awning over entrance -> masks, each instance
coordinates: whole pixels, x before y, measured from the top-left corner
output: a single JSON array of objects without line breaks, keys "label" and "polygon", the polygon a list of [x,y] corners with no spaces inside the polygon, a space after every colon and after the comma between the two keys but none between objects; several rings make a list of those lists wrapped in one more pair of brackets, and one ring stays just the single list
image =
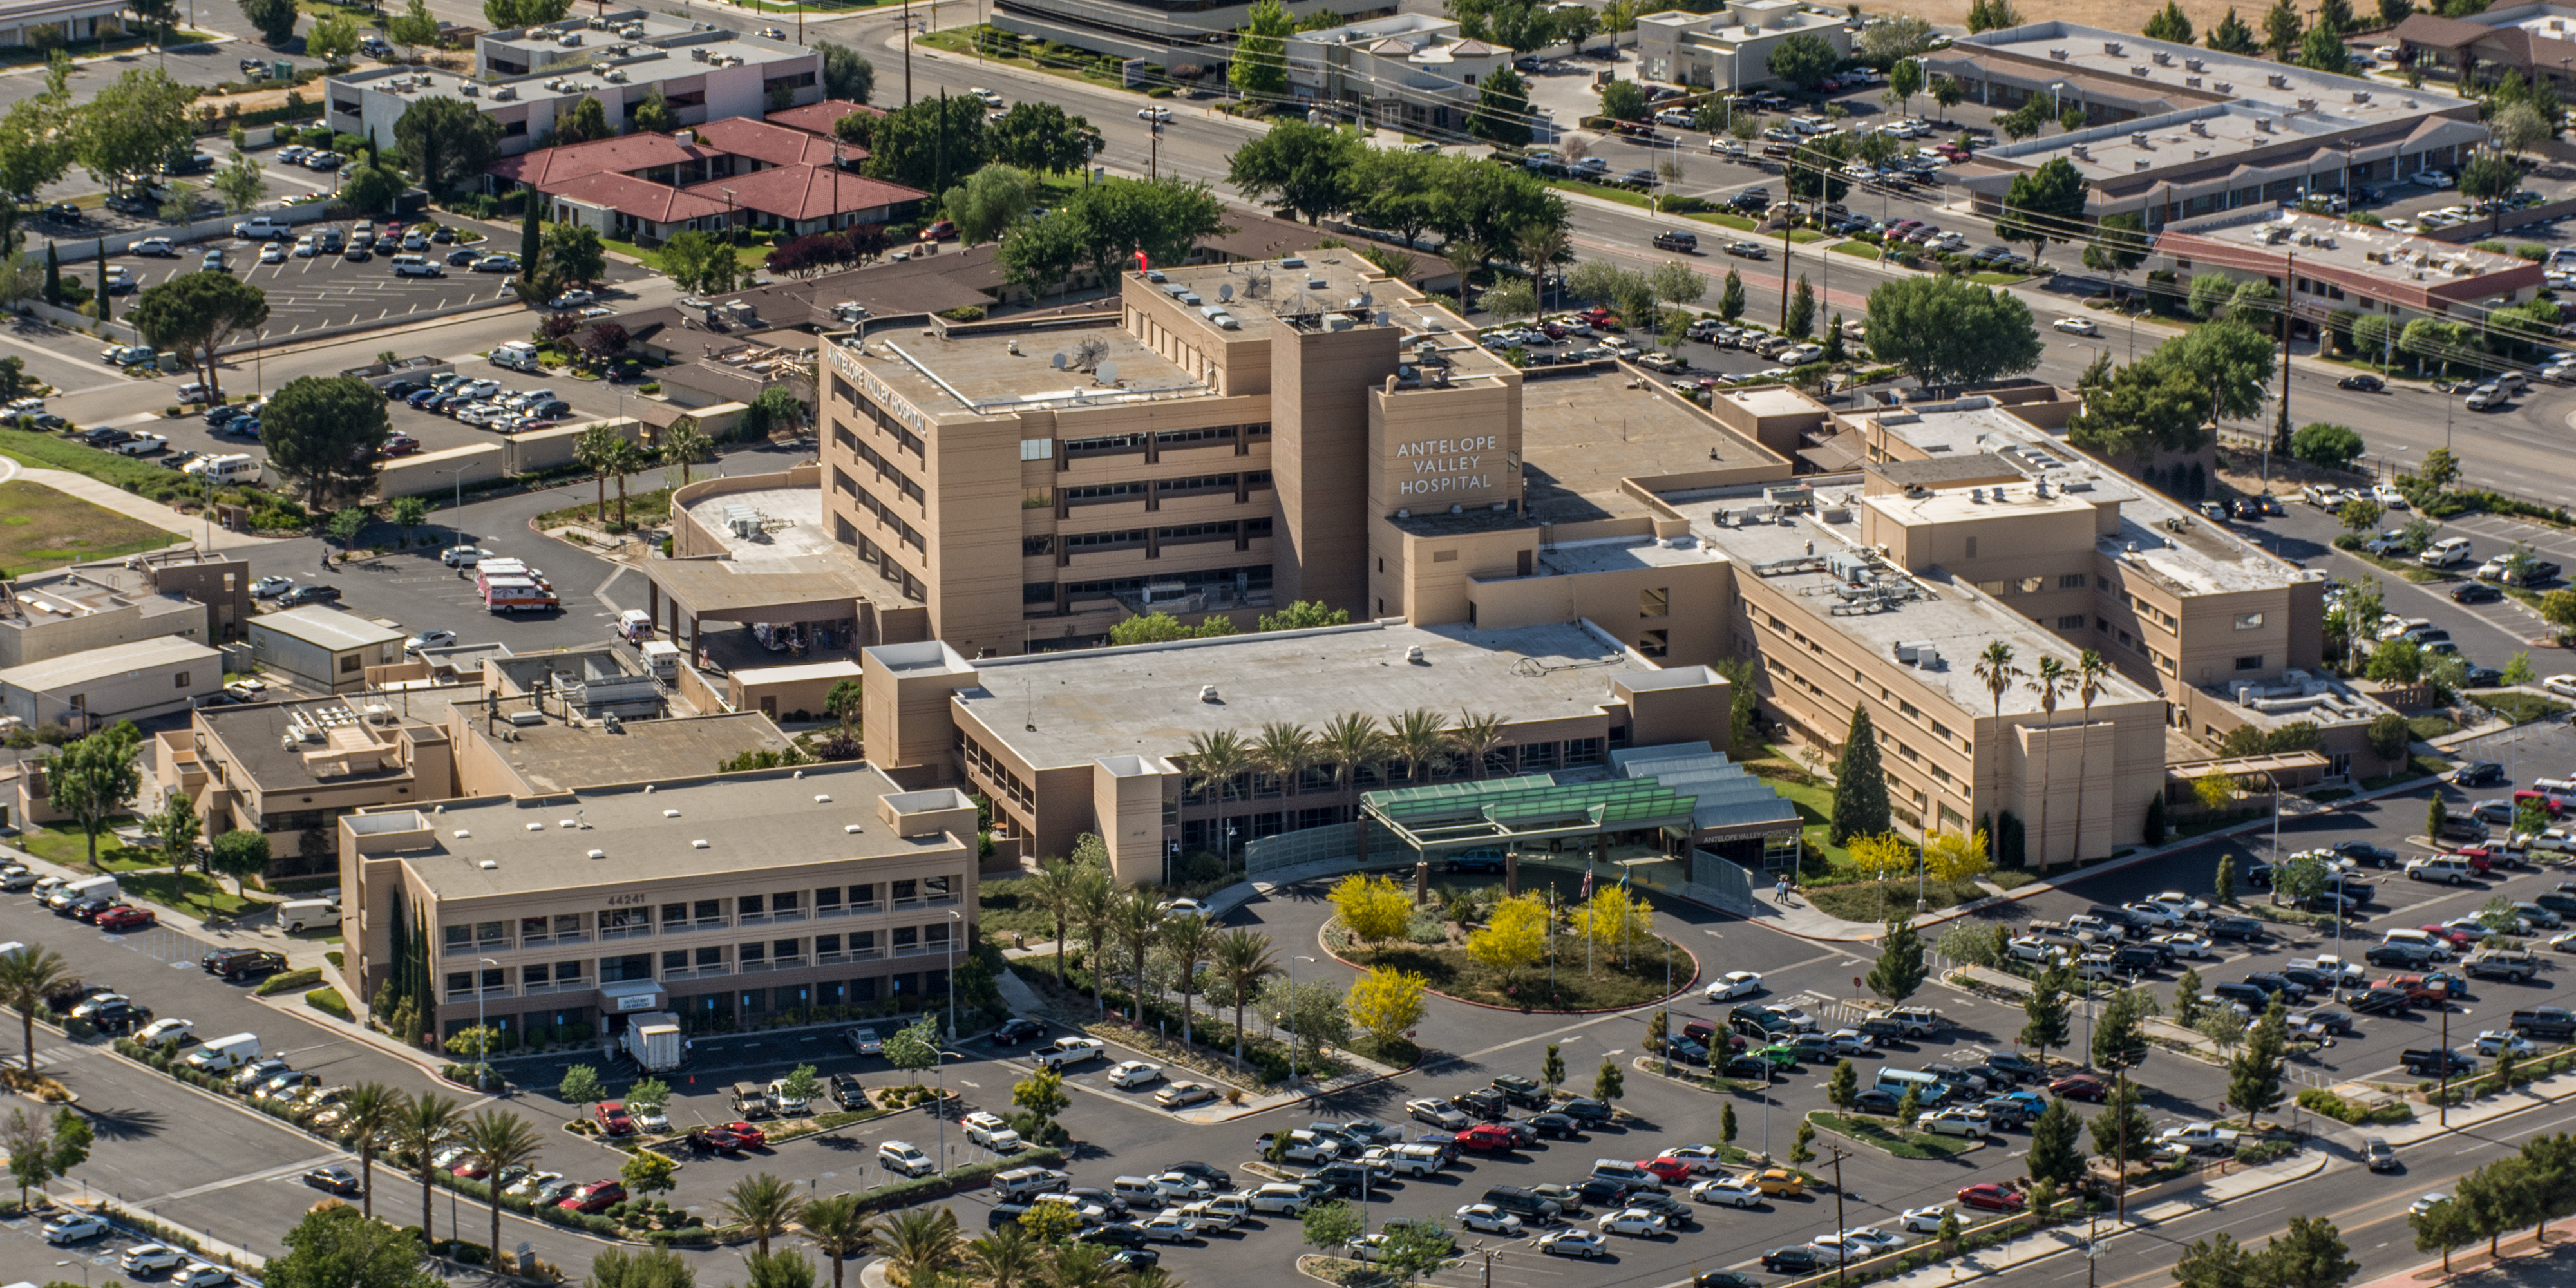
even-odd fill
[{"label": "awning over entrance", "polygon": [[666,1009],[668,1004],[667,994],[657,982],[647,979],[602,984],[599,989],[599,1004],[603,1014],[639,1013]]},{"label": "awning over entrance", "polygon": [[1651,779],[1621,779],[1559,784],[1546,776],[1524,776],[1363,793],[1361,812],[1387,826],[1403,843],[1426,855],[1482,847],[1511,847],[1537,841],[1661,829],[1689,832],[1695,800]]}]

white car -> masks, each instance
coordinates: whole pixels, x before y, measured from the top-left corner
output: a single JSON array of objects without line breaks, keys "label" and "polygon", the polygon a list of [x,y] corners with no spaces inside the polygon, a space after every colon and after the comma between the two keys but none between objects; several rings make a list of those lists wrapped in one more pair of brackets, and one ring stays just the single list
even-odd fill
[{"label": "white car", "polygon": [[1170,108],[1161,106],[1148,106],[1139,110],[1136,114],[1138,119],[1156,123],[1170,123],[1173,119],[1173,113]]},{"label": "white car", "polygon": [[2212,959],[2218,956],[2218,951],[2213,941],[2200,933],[2176,931],[2153,936],[2149,942],[2169,948],[2177,957],[2200,959]]},{"label": "white car", "polygon": [[2408,503],[2404,494],[2395,484],[2383,482],[2372,486],[2371,493],[2372,499],[2385,508],[2403,510],[2408,508]]},{"label": "white car", "polygon": [[2423,1215],[2442,1205],[2451,1201],[2451,1196],[2443,1192],[2430,1192],[2421,1196],[2409,1206],[2409,1215]]},{"label": "white car", "polygon": [[1231,1231],[1250,1211],[1240,1204],[1220,1204],[1212,1199],[1185,1203],[1174,1210],[1177,1214],[1193,1222],[1201,1233]]},{"label": "white car", "polygon": [[175,1268],[188,1260],[188,1254],[171,1246],[155,1243],[146,1243],[128,1249],[119,1259],[119,1269],[130,1276]]},{"label": "white car", "polygon": [[766,1090],[767,1097],[774,1111],[783,1116],[803,1116],[811,1113],[809,1100],[789,1095],[786,1079],[778,1079],[768,1083]]},{"label": "white car", "polygon": [[1687,1164],[1695,1173],[1713,1173],[1721,1170],[1722,1164],[1719,1147],[1702,1144],[1689,1144],[1665,1149],[1658,1156]]},{"label": "white car", "polygon": [[1751,1182],[1735,1177],[1720,1177],[1699,1182],[1691,1187],[1690,1196],[1697,1202],[1741,1208],[1759,1207],[1765,1199],[1759,1188]]},{"label": "white car", "polygon": [[1150,1178],[1158,1194],[1168,1202],[1192,1202],[1209,1197],[1213,1192],[1213,1185],[1208,1181],[1180,1172],[1165,1172]]},{"label": "white car", "polygon": [[965,1116],[962,1122],[968,1141],[999,1153],[1012,1153],[1026,1147],[1022,1138],[1000,1116],[984,1111],[978,1111]]},{"label": "white car", "polygon": [[580,290],[571,290],[563,293],[552,300],[549,307],[556,310],[565,310],[579,308],[593,304],[596,298],[591,292]]},{"label": "white car", "polygon": [[1457,1208],[1455,1214],[1465,1229],[1515,1236],[1521,1231],[1523,1223],[1518,1216],[1505,1212],[1489,1203],[1473,1203]]},{"label": "white car", "polygon": [[1850,1243],[1867,1249],[1873,1254],[1896,1250],[1906,1246],[1908,1242],[1902,1235],[1889,1232],[1875,1226],[1864,1226],[1842,1231],[1843,1238]]},{"label": "white car", "polygon": [[1846,1027],[1835,1031],[1824,1038],[1825,1046],[1837,1056],[1855,1057],[1869,1055],[1874,1049],[1872,1040],[1858,1029]]},{"label": "white car", "polygon": [[49,1243],[71,1243],[105,1235],[110,1228],[105,1220],[94,1214],[83,1212],[69,1212],[44,1223],[42,1230],[45,1241]]},{"label": "white car", "polygon": [[2548,942],[2547,946],[2554,951],[2563,952],[2576,952],[2576,931],[2571,931],[2551,938]]},{"label": "white car", "polygon": [[136,1040],[146,1046],[154,1046],[166,1042],[174,1042],[184,1045],[193,1039],[193,1023],[183,1018],[172,1017],[154,1020],[136,1033]]},{"label": "white car", "polygon": [[229,1270],[201,1261],[194,1261],[171,1273],[165,1282],[173,1288],[217,1288],[233,1281],[233,1275]]},{"label": "white car", "polygon": [[1992,1135],[1993,1130],[1982,1110],[1939,1110],[1918,1114],[1915,1125],[1919,1129],[1936,1135],[1947,1134],[1981,1139]]},{"label": "white car", "polygon": [[1163,902],[1162,911],[1169,917],[1191,917],[1204,918],[1209,911],[1206,905],[1197,899],[1183,898]]},{"label": "white car", "polygon": [[1111,1086],[1123,1089],[1131,1089],[1149,1085],[1163,1076],[1163,1070],[1158,1066],[1144,1061],[1125,1061],[1114,1066],[1108,1071],[1107,1078]]},{"label": "white car", "polygon": [[2089,319],[2073,317],[2059,319],[2053,323],[2054,330],[2064,333],[2089,336],[2098,335],[2099,329],[2096,323]]},{"label": "white car", "polygon": [[1195,1239],[1199,1233],[1196,1223],[1188,1218],[1174,1213],[1162,1213],[1135,1222],[1136,1227],[1148,1240],[1170,1243],[1175,1243]]},{"label": "white car", "polygon": [[1946,1205],[1933,1205],[1906,1210],[1900,1217],[1900,1227],[1908,1232],[1921,1233],[1937,1233],[1951,1209]]},{"label": "white car", "polygon": [[1661,1215],[1641,1208],[1627,1208],[1602,1215],[1595,1223],[1595,1228],[1603,1234],[1615,1233],[1647,1238],[1659,1237],[1667,1232],[1667,1223]]},{"label": "white car", "polygon": [[1536,1243],[1538,1250],[1551,1255],[1580,1257],[1589,1259],[1606,1255],[1609,1251],[1606,1240],[1596,1232],[1579,1228],[1565,1228],[1543,1235]]},{"label": "white car", "polygon": [[532,1197],[548,1186],[558,1184],[564,1180],[563,1174],[550,1171],[537,1171],[524,1176],[504,1189],[504,1193],[511,1196]]},{"label": "white car", "polygon": [[2185,918],[2210,912],[2210,906],[2204,901],[2193,898],[2179,890],[2169,890],[2149,897],[2146,901],[2159,907],[2175,917]]},{"label": "white car", "polygon": [[1763,978],[1757,973],[1748,971],[1734,971],[1726,974],[1710,984],[1705,991],[1707,1001],[1715,1002],[1753,995],[1764,990]]},{"label": "white car", "polygon": [[1249,1206],[1254,1212],[1280,1214],[1294,1216],[1301,1215],[1313,1202],[1301,1187],[1292,1183],[1272,1182],[1261,1185],[1247,1194]]},{"label": "white car", "polygon": [[1819,1023],[1809,1014],[1794,1005],[1785,1003],[1772,1005],[1767,1009],[1791,1025],[1796,1032],[1805,1033],[1817,1032],[1820,1028]]},{"label": "white car", "polygon": [[453,630],[436,629],[420,632],[405,642],[404,649],[405,654],[417,654],[428,648],[444,647],[456,643],[458,636]]},{"label": "white car", "polygon": [[483,558],[491,557],[493,552],[474,546],[454,546],[443,551],[441,556],[443,565],[450,568],[471,567],[477,565]]},{"label": "white car", "polygon": [[1158,1106],[1167,1109],[1181,1109],[1200,1103],[1212,1102],[1219,1096],[1215,1089],[1203,1083],[1185,1081],[1172,1083],[1154,1094],[1154,1100]]},{"label": "white car", "polygon": [[2576,697],[2576,674],[2561,674],[2548,677],[2541,683],[2547,691],[2563,696]]},{"label": "white car", "polygon": [[877,1153],[877,1161],[882,1168],[916,1178],[934,1173],[939,1170],[936,1162],[916,1146],[904,1141],[890,1141],[880,1144]]},{"label": "white car", "polygon": [[258,258],[260,264],[281,264],[287,259],[287,250],[282,242],[270,242],[264,246]]},{"label": "white car", "polygon": [[2475,1049],[2479,1055],[2493,1057],[2508,1049],[2516,1059],[2537,1055],[2541,1048],[2519,1034],[2507,1031],[2490,1030],[2479,1033],[2475,1041]]},{"label": "white car", "polygon": [[2455,179],[2447,173],[2429,168],[2420,170],[2409,176],[2409,181],[2420,185],[2437,189],[2447,189],[2455,186]]},{"label": "white car", "polygon": [[1829,1265],[1842,1265],[1865,1260],[1879,1254],[1879,1249],[1845,1235],[1827,1234],[1810,1239],[1806,1247]]}]

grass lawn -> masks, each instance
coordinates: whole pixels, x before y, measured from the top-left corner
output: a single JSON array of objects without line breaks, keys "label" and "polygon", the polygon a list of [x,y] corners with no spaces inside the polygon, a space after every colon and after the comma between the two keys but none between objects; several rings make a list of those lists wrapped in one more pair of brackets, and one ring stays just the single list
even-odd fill
[{"label": "grass lawn", "polygon": [[1585,944],[1571,938],[1559,940],[1552,992],[1545,967],[1503,973],[1474,960],[1461,946],[1395,943],[1373,949],[1353,943],[1337,950],[1348,960],[1365,967],[1414,971],[1424,976],[1431,991],[1494,1006],[1558,1010],[1622,1008],[1652,1002],[1666,994],[1666,953],[1672,957],[1672,981],[1678,986],[1694,969],[1689,956],[1664,939],[1636,944],[1624,968],[1615,952],[1595,952],[1589,973],[1585,968]]},{"label": "grass lawn", "polygon": [[2457,722],[2442,714],[2429,714],[2411,717],[2408,722],[2411,736],[2418,740],[2426,740],[2456,732],[2460,727]]},{"label": "grass lawn", "polygon": [[103,841],[100,868],[116,875],[122,890],[161,905],[199,913],[210,911],[230,916],[267,906],[271,900],[236,895],[226,882],[194,870],[176,880],[165,861],[148,851],[129,849],[107,850]]},{"label": "grass lawn", "polygon": [[[626,514],[629,522],[649,525],[668,518],[670,489],[664,488],[640,492],[630,490],[626,503]],[[594,501],[586,501],[578,505],[546,512],[538,516],[539,526],[549,527],[567,523],[587,523],[596,521]],[[606,513],[612,520],[618,513],[618,501],[612,487]],[[587,494],[595,498],[597,494],[594,488]]]},{"label": "grass lawn", "polygon": [[[983,56],[985,61],[1061,77],[1080,80],[1114,89],[1127,89],[1123,77],[1117,74],[1100,72],[1087,64],[1078,68],[1056,66],[1022,55],[1000,55],[987,51]],[[971,28],[951,28],[915,36],[916,43],[971,56],[975,54]]]},{"label": "grass lawn", "polygon": [[1948,1159],[1976,1148],[1980,1142],[1967,1138],[1941,1135],[1913,1130],[1894,1130],[1887,1121],[1872,1117],[1816,1111],[1807,1116],[1819,1128],[1839,1134],[1904,1159]]},{"label": "grass lawn", "polygon": [[2416,753],[2411,757],[2409,767],[2397,773],[2367,778],[2362,783],[2363,790],[2368,791],[2402,782],[2438,775],[2449,770],[2451,762],[2437,754]]},{"label": "grass lawn", "polygon": [[[602,244],[608,249],[636,259],[659,272],[663,269],[657,252],[645,249],[630,241],[615,239],[602,239]],[[764,267],[770,247],[756,244],[736,248],[736,259],[746,269],[758,270]]]},{"label": "grass lawn", "polygon": [[2474,693],[2467,695],[2470,701],[2516,724],[2526,723],[2562,714],[2570,709],[2567,704],[2550,700],[2537,695],[2516,691],[2501,691],[2490,693]]},{"label": "grass lawn", "polygon": [[155,482],[167,482],[173,473],[145,459],[130,457],[91,448],[44,432],[0,428],[0,453],[27,465],[58,469],[83,474],[121,488]]},{"label": "grass lawn", "polygon": [[[1850,921],[1881,922],[1889,915],[1913,909],[1917,898],[1917,884],[1911,877],[1876,882],[1863,881],[1840,885],[1803,887],[1800,893],[1817,908]],[[1936,911],[1986,897],[1986,892],[1972,881],[1955,882],[1924,881],[1920,894],[1927,911]]]},{"label": "grass lawn", "polygon": [[1744,232],[1753,232],[1757,226],[1754,221],[1738,215],[1714,211],[1693,213],[1688,217]]},{"label": "grass lawn", "polygon": [[1006,946],[1014,933],[1025,934],[1033,944],[1053,940],[1056,925],[1051,916],[1032,899],[1023,898],[1020,892],[1025,887],[1026,877],[983,880],[979,886],[978,926],[985,939]]},{"label": "grass lawn", "polygon": [[1847,240],[1828,247],[1830,251],[1877,263],[1880,253],[1880,248],[1872,243],[1856,240]]},{"label": "grass lawn", "polygon": [[174,534],[44,485],[21,479],[0,484],[0,576],[12,577],[73,562],[109,558],[160,548],[183,539]]},{"label": "grass lawn", "polygon": [[1549,186],[1590,195],[1645,209],[1651,209],[1649,201],[1644,195],[1622,187],[1589,183],[1571,179],[1556,178],[1547,180]]}]

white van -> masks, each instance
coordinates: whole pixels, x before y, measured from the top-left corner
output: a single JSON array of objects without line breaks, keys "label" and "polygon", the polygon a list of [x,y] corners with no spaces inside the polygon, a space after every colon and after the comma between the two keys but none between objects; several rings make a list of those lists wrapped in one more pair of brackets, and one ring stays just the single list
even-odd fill
[{"label": "white van", "polygon": [[311,929],[337,929],[341,918],[341,910],[337,901],[326,899],[288,901],[278,907],[278,925],[287,933],[298,933]]},{"label": "white van", "polygon": [[2422,950],[2435,961],[2447,961],[2451,956],[2452,945],[2446,940],[2419,929],[2393,929],[2386,932],[2381,942],[2385,944],[2406,946]]},{"label": "white van", "polygon": [[487,358],[493,365],[525,372],[542,372],[542,367],[538,360],[536,347],[528,342],[514,341],[494,346]]},{"label": "white van", "polygon": [[392,259],[392,267],[396,276],[409,277],[444,277],[443,268],[419,254],[397,254]]},{"label": "white van", "polygon": [[258,460],[248,454],[223,454],[204,458],[188,463],[182,471],[218,485],[227,485],[256,481],[260,476],[262,468]]},{"label": "white van", "polygon": [[121,898],[121,891],[115,876],[100,876],[80,880],[68,881],[46,896],[45,901],[49,908],[60,909],[80,900],[93,898],[104,899],[112,902]]},{"label": "white van", "polygon": [[201,1073],[219,1073],[229,1071],[258,1058],[261,1050],[259,1038],[254,1033],[245,1032],[207,1041],[182,1062],[188,1067]]}]

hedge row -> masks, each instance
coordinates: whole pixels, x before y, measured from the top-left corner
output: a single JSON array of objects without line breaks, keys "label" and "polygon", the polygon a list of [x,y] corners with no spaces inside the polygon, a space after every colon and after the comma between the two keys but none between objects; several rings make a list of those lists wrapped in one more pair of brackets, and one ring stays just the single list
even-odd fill
[{"label": "hedge row", "polygon": [[1030,1166],[1060,1167],[1067,1158],[1065,1149],[1042,1147],[953,1169],[934,1175],[858,1192],[857,1196],[866,1211],[890,1210],[978,1188],[1003,1171]]},{"label": "hedge row", "polygon": [[263,997],[277,996],[288,992],[309,990],[321,982],[322,974],[320,968],[309,967],[273,973],[255,988],[255,995]]}]

